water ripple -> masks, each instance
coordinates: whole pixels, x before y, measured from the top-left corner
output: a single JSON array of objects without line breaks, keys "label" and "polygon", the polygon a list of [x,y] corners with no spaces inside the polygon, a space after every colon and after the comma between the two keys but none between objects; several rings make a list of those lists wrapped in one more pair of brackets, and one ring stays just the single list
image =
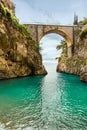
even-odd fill
[{"label": "water ripple", "polygon": [[35,76],[27,78],[10,80],[6,81],[2,81],[0,85],[0,130],[87,130],[87,88],[85,83],[80,82],[78,77],[70,75],[53,72],[50,68],[48,68],[50,73],[46,76]]}]

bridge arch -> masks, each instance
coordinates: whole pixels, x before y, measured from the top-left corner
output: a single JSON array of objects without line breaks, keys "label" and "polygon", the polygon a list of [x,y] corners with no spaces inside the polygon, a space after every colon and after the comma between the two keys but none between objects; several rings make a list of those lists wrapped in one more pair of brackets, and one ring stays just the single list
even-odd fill
[{"label": "bridge arch", "polygon": [[44,35],[45,36],[47,34],[52,33],[56,33],[60,35],[66,40],[67,46],[67,53],[68,57],[72,57],[72,48],[74,40],[73,38],[74,28],[73,26],[69,26],[59,25],[52,25],[38,24],[26,24],[26,26],[34,41],[35,40],[38,44]]},{"label": "bridge arch", "polygon": [[67,54],[69,58],[72,57],[72,47],[73,43],[71,38],[69,34],[63,30],[61,29],[57,29],[59,30],[49,30],[41,34],[40,32],[40,36],[38,32],[38,44],[42,38],[46,35],[51,33],[55,33],[63,37],[65,40],[67,44]]},{"label": "bridge arch", "polygon": [[73,43],[72,44],[72,40],[69,35],[69,34],[64,31],[65,30],[59,29],[57,30],[47,30],[49,31],[42,33],[44,34],[40,34],[40,37],[38,34],[38,41],[39,43],[41,39],[46,35],[52,33],[57,34],[61,36],[66,40],[67,46],[67,47],[71,47]]}]

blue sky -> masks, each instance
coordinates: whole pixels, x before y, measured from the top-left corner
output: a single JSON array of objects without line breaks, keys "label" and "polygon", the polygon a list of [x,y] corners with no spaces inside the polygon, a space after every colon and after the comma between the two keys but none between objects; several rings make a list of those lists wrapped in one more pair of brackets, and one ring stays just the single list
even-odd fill
[{"label": "blue sky", "polygon": [[79,20],[83,19],[83,17],[87,17],[87,0],[13,0],[14,4],[15,2],[16,8],[16,15],[20,20],[21,23],[36,23],[40,22],[38,23],[54,24],[73,24],[73,20],[74,14],[75,11],[79,18]]}]

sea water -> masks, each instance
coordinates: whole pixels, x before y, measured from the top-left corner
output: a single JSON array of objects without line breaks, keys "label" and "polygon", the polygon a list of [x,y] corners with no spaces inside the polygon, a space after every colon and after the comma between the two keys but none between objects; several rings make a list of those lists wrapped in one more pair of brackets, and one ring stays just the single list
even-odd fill
[{"label": "sea water", "polygon": [[[48,75],[44,76],[33,76],[17,79],[13,79],[0,81],[0,130],[87,130],[87,84],[80,81],[79,77],[74,75],[70,75],[56,72],[56,67],[57,63],[55,59],[52,54],[52,49],[51,47],[51,52],[48,47],[49,52],[47,56],[47,53],[43,52],[45,57],[43,63],[48,71]],[[53,56],[48,57],[49,53]]]}]

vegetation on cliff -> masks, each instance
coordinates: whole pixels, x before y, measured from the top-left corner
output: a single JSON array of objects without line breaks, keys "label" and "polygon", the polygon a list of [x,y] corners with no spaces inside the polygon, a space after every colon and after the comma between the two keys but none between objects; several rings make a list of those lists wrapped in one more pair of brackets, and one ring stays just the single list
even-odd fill
[{"label": "vegetation on cliff", "polygon": [[18,19],[13,15],[11,11],[7,8],[0,2],[0,79],[11,78],[23,76],[34,75],[46,74],[47,73],[42,64],[42,58],[39,52],[39,50],[40,48],[38,43],[35,43],[35,42],[31,37],[26,28],[24,25],[20,24],[19,23]]},{"label": "vegetation on cliff", "polygon": [[86,25],[87,23],[87,18],[85,16],[84,19],[80,21],[79,21],[78,25]]},{"label": "vegetation on cliff", "polygon": [[[87,28],[82,28],[84,29],[80,29],[78,33],[80,38],[82,39],[86,37],[87,33]],[[83,27],[87,25],[87,18],[85,16],[84,19],[77,24],[80,25]]]},{"label": "vegetation on cliff", "polygon": [[57,67],[57,71],[71,74],[79,75],[81,80],[84,81],[86,81],[87,83],[87,18],[83,19],[85,20],[78,22],[80,23],[78,24],[82,26],[77,26],[77,30],[74,30],[77,32],[74,34],[75,38],[75,43],[73,45],[73,53],[72,57],[66,57],[66,55],[64,52],[59,59],[58,65]]},{"label": "vegetation on cliff", "polygon": [[13,16],[13,14],[8,8],[4,7],[4,6],[0,1],[0,11],[2,14],[3,15],[9,20],[13,22],[17,28],[18,30],[19,28],[19,31],[25,35],[29,40],[33,40],[32,39],[30,35],[25,26],[25,25],[19,23],[19,21],[15,16],[14,14]]},{"label": "vegetation on cliff", "polygon": [[27,30],[26,26],[24,24],[20,24],[19,21],[13,13],[0,2],[0,13],[6,17],[9,21],[14,23],[15,26],[20,32],[21,33],[24,35],[25,35],[25,36],[30,44],[31,44],[32,48],[33,49],[39,53],[39,52],[41,49],[40,44],[38,43],[35,44],[35,42],[30,35],[30,34]]},{"label": "vegetation on cliff", "polygon": [[85,37],[87,34],[87,28],[83,29],[79,34],[79,35],[81,39],[85,38]]},{"label": "vegetation on cliff", "polygon": [[60,49],[62,50],[62,54],[65,54],[67,57],[67,44],[65,40],[61,40],[61,41],[56,47],[57,50],[61,50]]}]

